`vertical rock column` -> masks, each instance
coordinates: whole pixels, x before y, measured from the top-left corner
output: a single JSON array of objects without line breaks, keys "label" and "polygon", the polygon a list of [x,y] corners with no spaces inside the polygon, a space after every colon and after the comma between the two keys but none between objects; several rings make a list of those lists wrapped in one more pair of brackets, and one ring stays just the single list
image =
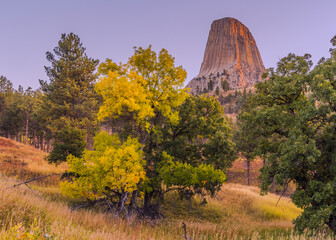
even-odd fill
[{"label": "vertical rock column", "polygon": [[208,86],[208,84],[211,80],[216,83],[214,89],[208,91],[214,91],[216,86],[220,86],[220,79],[226,79],[232,89],[240,89],[246,87],[251,87],[256,83],[263,80],[261,76],[265,71],[265,68],[262,61],[257,45],[249,29],[236,19],[230,18],[224,18],[222,19],[216,20],[212,23],[200,71],[198,75],[188,83],[187,87],[191,88],[191,92],[196,93],[196,88],[201,89]]}]

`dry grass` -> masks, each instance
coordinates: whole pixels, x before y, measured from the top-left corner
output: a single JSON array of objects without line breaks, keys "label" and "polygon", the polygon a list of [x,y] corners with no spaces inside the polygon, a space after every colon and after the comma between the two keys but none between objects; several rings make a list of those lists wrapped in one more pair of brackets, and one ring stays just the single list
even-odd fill
[{"label": "dry grass", "polygon": [[[183,231],[181,227],[182,220],[186,223],[188,228],[188,235],[194,239],[300,239],[291,232],[292,224],[287,220],[291,216],[286,214],[298,214],[299,210],[292,206],[288,199],[281,200],[279,206],[289,206],[290,210],[283,213],[285,218],[270,218],[264,215],[265,211],[259,203],[265,201],[272,205],[277,200],[275,196],[260,197],[257,193],[257,188],[238,185],[226,185],[215,199],[209,199],[208,205],[204,207],[198,207],[199,216],[193,214],[194,209],[182,216],[170,217],[157,223],[120,220],[115,218],[109,214],[86,210],[72,212],[67,205],[59,201],[52,201],[47,197],[35,195],[25,187],[15,189],[10,187],[14,182],[0,180],[0,240],[10,236],[12,227],[20,223],[28,229],[32,223],[37,219],[37,227],[42,231],[64,239],[182,239]],[[186,209],[190,207],[175,199],[168,199],[166,204],[178,211],[182,207]],[[168,201],[173,201],[181,206],[171,205]],[[217,216],[217,219],[206,220],[212,216]]]},{"label": "dry grass", "polygon": [[[68,205],[72,203],[66,197],[62,196],[58,187],[55,182],[32,186],[40,195],[35,194],[23,185],[18,188],[11,188],[18,180],[14,177],[8,177],[8,173],[23,178],[29,176],[63,172],[67,166],[51,166],[43,160],[45,153],[15,142],[0,138],[0,170],[3,175],[5,170],[7,176],[0,175],[0,239],[16,239],[15,234],[19,231],[16,227],[22,224],[22,228],[29,232],[34,228],[32,225],[36,219],[36,228],[41,232],[50,234],[60,239],[182,239],[183,232],[182,221],[187,224],[188,236],[194,239],[308,239],[307,235],[300,237],[293,233],[291,220],[300,214],[300,210],[295,207],[288,198],[284,198],[275,206],[279,196],[272,194],[260,197],[258,188],[245,186],[238,184],[226,184],[214,199],[207,197],[208,205],[200,206],[201,198],[195,198],[192,202],[179,200],[176,193],[168,194],[163,208],[166,218],[157,222],[143,222],[117,219],[107,213],[85,210],[72,212]],[[327,235],[323,234],[319,237],[314,237],[310,239],[328,239]],[[240,172],[239,166],[244,166],[238,163],[233,171]]]},{"label": "dry grass", "polygon": [[[19,180],[32,178],[53,173],[60,173],[64,172],[67,168],[66,162],[58,166],[48,164],[43,158],[47,155],[45,152],[38,150],[33,147],[29,146],[4,138],[0,137],[0,171],[3,175],[10,176],[14,176]],[[57,183],[57,177],[46,179],[49,183],[53,182]]]}]

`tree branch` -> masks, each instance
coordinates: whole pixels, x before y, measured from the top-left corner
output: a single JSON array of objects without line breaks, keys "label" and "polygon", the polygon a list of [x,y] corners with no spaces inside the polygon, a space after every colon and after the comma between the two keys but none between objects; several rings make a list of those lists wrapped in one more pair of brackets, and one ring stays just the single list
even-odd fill
[{"label": "tree branch", "polygon": [[280,200],[281,199],[288,188],[289,184],[292,180],[291,179],[289,180],[284,184],[284,188],[277,202],[276,203],[275,208],[277,206]]},{"label": "tree branch", "polygon": [[56,173],[48,175],[35,178],[26,180],[26,181],[13,185],[13,187],[16,187],[24,184],[26,185],[28,183],[42,179],[56,175],[61,175],[61,173]]}]

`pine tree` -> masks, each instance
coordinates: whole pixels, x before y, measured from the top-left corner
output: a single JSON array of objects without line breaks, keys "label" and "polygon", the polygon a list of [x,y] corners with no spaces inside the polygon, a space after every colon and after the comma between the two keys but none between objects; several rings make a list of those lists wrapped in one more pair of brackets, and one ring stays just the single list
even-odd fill
[{"label": "pine tree", "polygon": [[13,100],[14,92],[13,86],[11,82],[4,76],[1,75],[0,78],[0,134],[4,135],[4,136],[8,137],[8,132],[4,131],[5,126],[2,124],[4,124],[4,120],[5,114],[8,110],[9,106]]},{"label": "pine tree", "polygon": [[222,88],[224,91],[225,92],[229,90],[230,90],[230,88],[229,84],[227,80],[223,78],[221,78],[221,84]]},{"label": "pine tree", "polygon": [[217,85],[215,92],[218,97],[219,94],[219,87]]},{"label": "pine tree", "polygon": [[[96,129],[96,115],[98,107],[98,98],[94,90],[94,85],[96,80],[96,76],[94,72],[97,66],[99,61],[88,57],[85,52],[86,49],[81,45],[80,38],[72,33],[69,34],[62,34],[61,39],[58,43],[58,46],[54,48],[53,52],[46,52],[46,58],[52,65],[44,68],[49,78],[49,82],[40,80],[41,88],[44,94],[44,100],[43,110],[47,120],[52,137],[66,126],[82,130],[83,135],[86,135],[89,145]],[[60,161],[65,159],[61,158]]]}]

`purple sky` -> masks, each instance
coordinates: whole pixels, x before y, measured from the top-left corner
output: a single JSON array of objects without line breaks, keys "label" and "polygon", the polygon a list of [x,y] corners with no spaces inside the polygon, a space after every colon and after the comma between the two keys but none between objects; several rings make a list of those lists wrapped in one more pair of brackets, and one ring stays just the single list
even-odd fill
[{"label": "purple sky", "polygon": [[258,45],[265,67],[274,67],[279,59],[291,52],[298,54],[311,53],[315,64],[322,56],[329,57],[330,40],[336,33],[336,0],[284,0],[280,1],[266,0],[161,0],[62,0],[53,1],[47,0],[9,0],[0,2],[0,75],[4,75],[13,82],[16,89],[20,83],[25,88],[29,86],[35,88],[39,87],[38,79],[48,79],[44,71],[44,66],[49,64],[45,58],[45,52],[50,51],[56,46],[61,34],[73,32],[78,34],[87,50],[88,56],[104,61],[108,57],[117,62],[126,62],[133,52],[133,46],[140,46],[147,47],[150,43],[156,51],[165,48],[174,56],[177,65],[181,65],[186,69],[188,74],[187,81],[198,74],[202,60],[208,35],[212,21],[225,17],[232,17],[239,20],[250,29]]}]

